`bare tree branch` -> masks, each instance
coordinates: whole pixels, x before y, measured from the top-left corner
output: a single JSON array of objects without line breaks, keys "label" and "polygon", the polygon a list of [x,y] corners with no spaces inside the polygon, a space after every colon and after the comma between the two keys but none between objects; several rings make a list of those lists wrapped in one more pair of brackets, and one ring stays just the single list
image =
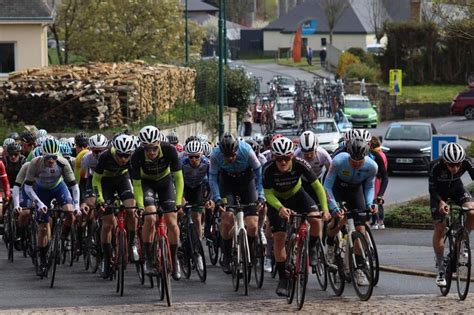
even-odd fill
[{"label": "bare tree branch", "polygon": [[328,26],[330,34],[330,37],[329,41],[331,45],[333,41],[333,31],[338,21],[342,15],[345,9],[350,5],[352,0],[320,0],[321,9],[322,8],[328,22]]}]

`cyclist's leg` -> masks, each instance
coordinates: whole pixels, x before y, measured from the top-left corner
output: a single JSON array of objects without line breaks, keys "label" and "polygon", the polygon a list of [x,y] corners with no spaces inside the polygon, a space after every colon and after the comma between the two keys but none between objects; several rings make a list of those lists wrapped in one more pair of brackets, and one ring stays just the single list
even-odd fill
[{"label": "cyclist's leg", "polygon": [[[220,228],[222,240],[223,266],[224,272],[229,273],[231,272],[230,268],[230,264],[232,251],[232,244],[234,221],[234,214],[231,212],[224,212],[221,216]],[[228,177],[221,175],[219,183],[220,187],[220,193],[222,198],[226,198],[228,204],[235,204],[233,192],[234,189],[238,188],[238,186],[233,186],[232,180]]]},{"label": "cyclist's leg", "polygon": [[[31,214],[30,210],[25,210],[20,211],[18,218],[18,234],[24,241],[27,231],[28,224]],[[29,199],[23,188],[21,188],[20,193],[20,207],[24,208],[28,207]]]},{"label": "cyclist's leg", "polygon": [[[258,225],[258,219],[257,206],[253,205],[244,208],[244,218],[245,226],[247,233],[249,248],[252,249],[257,235]],[[241,202],[244,204],[256,204],[257,202],[258,197],[255,185],[255,181],[252,179],[249,184],[243,186],[244,189],[241,194]],[[254,255],[253,251],[251,251],[251,255]]]},{"label": "cyclist's leg", "polygon": [[[469,192],[465,189],[461,181],[459,184],[454,187],[454,191],[451,197],[454,202],[458,205],[466,208],[473,209],[474,209],[474,202],[473,198]],[[467,215],[467,219],[465,225],[466,228],[469,232],[474,229],[474,211],[469,211]]]},{"label": "cyclist's leg", "polygon": [[[120,199],[125,207],[135,207],[135,200],[132,187],[128,173],[127,173],[117,178],[116,186],[116,190]],[[128,247],[129,253],[132,253],[132,247],[135,243],[135,237],[137,221],[135,214],[136,209],[126,209],[126,225],[128,237]],[[129,257],[133,260],[134,255],[130,254]]]},{"label": "cyclist's leg", "polygon": [[[110,264],[112,256],[112,232],[115,222],[115,220],[112,209],[105,209],[105,212],[102,218],[101,237],[100,235],[103,257],[103,262],[102,277],[105,278],[109,277]],[[101,181],[103,196],[106,204],[112,204],[114,196],[115,188],[114,178],[103,177]]]},{"label": "cyclist's leg", "polygon": [[[50,230],[50,210],[45,213],[40,210],[36,218],[38,224],[37,247],[40,259],[40,265],[43,267],[46,265],[46,258],[51,231]],[[38,197],[45,205],[49,205],[53,197],[50,193],[50,190],[38,188],[35,184],[34,188]],[[40,276],[43,268],[38,269]]]},{"label": "cyclist's leg", "polygon": [[201,219],[204,209],[202,206],[204,203],[204,194],[203,189],[201,185],[197,186],[199,187],[193,188],[185,188],[185,198],[190,205],[196,205],[192,209],[192,219],[199,238],[200,240],[202,237],[202,230]]},{"label": "cyclist's leg", "polygon": [[278,209],[273,208],[269,204],[268,209],[268,217],[273,235],[273,251],[275,259],[275,267],[277,271],[279,278],[279,282],[276,291],[277,295],[284,296],[288,296],[287,282],[288,284],[288,277],[285,266],[286,260],[287,259],[286,254],[285,243],[287,235],[286,234],[286,221],[279,216]]},{"label": "cyclist's leg", "polygon": [[445,216],[439,213],[438,209],[439,207],[439,203],[435,198],[430,198],[430,206],[433,222],[434,228],[432,240],[432,244],[438,269],[438,272],[444,272],[444,247],[443,236],[446,225],[445,222]]}]

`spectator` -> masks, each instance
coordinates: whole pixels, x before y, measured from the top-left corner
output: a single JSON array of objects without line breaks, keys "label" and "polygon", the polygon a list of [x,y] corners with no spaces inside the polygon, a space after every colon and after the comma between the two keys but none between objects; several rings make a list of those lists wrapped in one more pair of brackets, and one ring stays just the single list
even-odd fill
[{"label": "spectator", "polygon": [[320,51],[319,55],[321,64],[321,68],[325,68],[326,63],[326,59],[327,55],[326,47],[322,47],[324,48]]},{"label": "spectator", "polygon": [[243,121],[244,123],[244,132],[243,136],[246,137],[247,137],[251,136],[252,132],[252,122],[253,124],[252,112],[249,107],[246,112],[247,113],[244,113]]},{"label": "spectator", "polygon": [[370,152],[369,156],[374,159],[378,166],[378,172],[376,176],[375,183],[375,198],[374,203],[378,204],[378,213],[372,216],[372,229],[385,229],[384,221],[384,217],[383,196],[386,190],[388,183],[388,177],[387,170],[388,162],[386,157],[384,153],[381,149],[381,144],[379,138],[372,136],[370,143]]},{"label": "spectator", "polygon": [[307,54],[306,54],[308,65],[312,65],[312,62],[313,52],[311,47],[308,47],[307,50]]}]

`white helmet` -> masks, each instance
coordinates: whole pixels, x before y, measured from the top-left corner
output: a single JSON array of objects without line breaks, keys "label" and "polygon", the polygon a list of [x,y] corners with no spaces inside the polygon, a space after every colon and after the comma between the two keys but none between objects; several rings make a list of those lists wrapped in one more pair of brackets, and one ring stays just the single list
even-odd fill
[{"label": "white helmet", "polygon": [[108,140],[104,135],[99,133],[94,135],[89,138],[89,147],[92,149],[96,148],[98,149],[102,149],[106,148],[108,144]]},{"label": "white helmet", "polygon": [[48,134],[46,130],[44,129],[39,129],[36,134],[36,137],[39,138],[44,137]]},{"label": "white helmet", "polygon": [[49,139],[45,136],[42,137],[40,137],[36,139],[36,146],[41,146],[43,142],[44,142]]},{"label": "white helmet", "polygon": [[4,147],[9,146],[7,145],[17,142],[12,138],[6,138],[3,143],[3,144]]},{"label": "white helmet", "polygon": [[69,137],[68,139],[67,137],[67,141],[70,145],[70,146],[74,147],[75,145],[75,138],[73,137]]},{"label": "white helmet", "polygon": [[301,150],[304,152],[311,152],[315,150],[318,144],[318,139],[316,135],[311,131],[306,131],[301,134],[300,138],[300,142]]},{"label": "white helmet", "polygon": [[284,137],[281,137],[274,140],[271,145],[271,150],[273,155],[280,156],[288,155],[294,152],[294,145],[292,141],[288,138]]},{"label": "white helmet", "polygon": [[443,147],[442,157],[447,163],[451,163],[454,164],[463,162],[465,158],[465,152],[464,148],[460,145],[456,143],[449,143]]},{"label": "white helmet", "polygon": [[159,141],[162,142],[169,142],[169,141],[166,135],[162,133],[160,133],[159,136]]},{"label": "white helmet", "polygon": [[157,142],[160,141],[160,134],[161,134],[158,128],[153,126],[144,126],[139,132],[139,138],[142,144],[152,144]]},{"label": "white helmet", "polygon": [[117,152],[126,154],[130,154],[132,153],[134,149],[133,144],[133,139],[132,137],[128,135],[122,134],[115,138],[113,142],[113,146]]},{"label": "white helmet", "polygon": [[189,155],[195,154],[199,154],[203,153],[202,147],[202,143],[200,141],[196,140],[195,141],[191,141],[186,144],[185,149],[185,153]]},{"label": "white helmet", "polygon": [[212,145],[208,142],[203,142],[202,145],[203,154],[207,157],[209,157],[211,155],[212,151]]},{"label": "white helmet", "polygon": [[360,132],[360,137],[365,141],[368,143],[369,143],[372,137],[371,133],[366,129],[361,129]]},{"label": "white helmet", "polygon": [[139,137],[134,135],[131,135],[131,136],[133,140],[133,149],[136,150],[139,146],[140,148],[141,143]]},{"label": "white helmet", "polygon": [[203,142],[207,142],[208,140],[208,136],[204,134],[201,133],[196,136],[199,141]]}]

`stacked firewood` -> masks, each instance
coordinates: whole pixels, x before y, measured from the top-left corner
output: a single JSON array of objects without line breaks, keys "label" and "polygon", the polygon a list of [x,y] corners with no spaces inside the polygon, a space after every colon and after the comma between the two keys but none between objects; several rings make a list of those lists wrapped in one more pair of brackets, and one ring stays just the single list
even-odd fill
[{"label": "stacked firewood", "polygon": [[155,65],[151,66],[141,61],[137,61],[129,63],[92,63],[79,66],[67,65],[21,71],[10,74],[8,80],[0,85],[0,103],[4,117],[8,122],[15,123],[21,121],[27,124],[34,124],[47,128],[52,131],[71,127],[93,129],[99,129],[122,126],[129,123],[142,121],[151,114],[158,116],[164,111],[175,106],[179,102],[186,102],[194,99],[195,73],[194,69],[167,65]]}]

